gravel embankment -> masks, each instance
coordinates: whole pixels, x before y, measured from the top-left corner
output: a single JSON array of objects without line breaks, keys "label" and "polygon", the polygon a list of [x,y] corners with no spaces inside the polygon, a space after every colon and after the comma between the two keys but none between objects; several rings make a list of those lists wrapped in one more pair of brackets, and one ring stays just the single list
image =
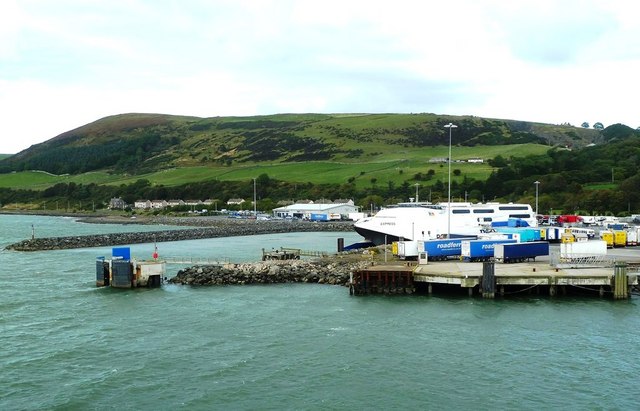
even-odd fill
[{"label": "gravel embankment", "polygon": [[[328,232],[353,231],[353,224],[349,222],[328,222],[318,223],[303,221],[266,221],[231,219],[216,218],[212,219],[186,218],[182,219],[174,218],[165,218],[149,221],[140,221],[140,223],[149,224],[199,225],[196,228],[147,232],[118,233],[76,236],[39,238],[31,239],[8,245],[5,249],[20,251],[33,251],[112,246],[142,243],[177,241],[209,238],[295,232],[316,232],[321,231]],[[111,218],[106,221],[91,221],[115,223]]]}]

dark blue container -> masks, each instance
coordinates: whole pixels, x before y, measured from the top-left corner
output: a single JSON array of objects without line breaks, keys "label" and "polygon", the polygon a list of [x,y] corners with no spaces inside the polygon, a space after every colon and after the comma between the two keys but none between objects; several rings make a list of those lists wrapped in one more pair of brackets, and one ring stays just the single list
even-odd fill
[{"label": "dark blue container", "polygon": [[103,260],[105,258],[99,258],[96,262],[96,286],[98,287],[109,286],[109,263]]},{"label": "dark blue container", "polygon": [[514,240],[508,239],[479,239],[477,240],[463,241],[461,249],[463,258],[468,261],[485,261],[491,259],[494,255],[494,250],[495,244],[514,243]]},{"label": "dark blue container", "polygon": [[540,241],[538,242],[515,243],[509,244],[500,244],[495,246],[494,254],[496,261],[506,262],[504,263],[513,262],[520,262],[531,259],[535,259],[535,257],[549,255],[549,243],[545,241]]},{"label": "dark blue container", "polygon": [[112,266],[112,277],[111,286],[118,288],[132,288],[133,268],[131,263],[127,260],[112,260],[111,264]]}]

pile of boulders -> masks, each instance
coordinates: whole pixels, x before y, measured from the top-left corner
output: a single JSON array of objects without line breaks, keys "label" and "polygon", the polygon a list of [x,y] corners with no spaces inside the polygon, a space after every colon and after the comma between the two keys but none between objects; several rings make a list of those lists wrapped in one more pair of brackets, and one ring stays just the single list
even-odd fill
[{"label": "pile of boulders", "polygon": [[365,261],[294,260],[278,261],[271,260],[257,263],[229,264],[223,266],[215,265],[209,265],[195,266],[180,270],[175,277],[169,279],[169,283],[188,285],[231,285],[289,283],[315,283],[348,286],[352,272],[362,269],[369,264]]}]

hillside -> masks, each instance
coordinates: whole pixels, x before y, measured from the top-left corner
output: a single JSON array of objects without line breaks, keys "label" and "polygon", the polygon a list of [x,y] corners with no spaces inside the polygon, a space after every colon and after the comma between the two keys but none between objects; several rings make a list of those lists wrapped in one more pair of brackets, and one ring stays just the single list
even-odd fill
[{"label": "hillside", "polygon": [[[0,209],[49,210],[55,203],[55,208],[90,210],[105,208],[113,197],[122,197],[129,205],[139,198],[160,199],[215,199],[214,204],[225,204],[228,199],[256,197],[260,210],[270,210],[283,200],[352,198],[362,210],[419,196],[421,200],[442,201],[450,194],[454,200],[535,202],[538,181],[540,210],[574,213],[584,209],[589,214],[629,215],[640,211],[640,131],[618,123],[599,130],[516,121],[428,114],[288,114],[268,116],[199,118],[149,114],[125,114],[105,118],[70,131],[15,155],[0,161]],[[452,132],[451,168],[447,167],[449,132],[443,127],[450,122],[458,125]]]},{"label": "hillside", "polygon": [[[318,114],[284,114],[267,116],[198,118],[157,114],[122,114],[101,119],[67,132],[0,161],[0,174],[15,171],[38,170],[58,175],[65,174],[75,175],[93,171],[104,171],[118,174],[141,175],[179,167],[205,167],[214,169],[267,164],[271,166],[313,161],[349,164],[405,160],[411,156],[411,152],[432,148],[441,148],[448,145],[448,132],[443,126],[451,121],[459,127],[452,133],[452,145],[461,149],[457,152],[472,156],[474,152],[483,153],[483,147],[512,146],[524,144],[581,147],[599,141],[601,135],[597,130],[520,121],[489,119],[470,116],[459,117],[430,114],[360,114],[340,115]],[[433,155],[447,154],[436,150]]]}]

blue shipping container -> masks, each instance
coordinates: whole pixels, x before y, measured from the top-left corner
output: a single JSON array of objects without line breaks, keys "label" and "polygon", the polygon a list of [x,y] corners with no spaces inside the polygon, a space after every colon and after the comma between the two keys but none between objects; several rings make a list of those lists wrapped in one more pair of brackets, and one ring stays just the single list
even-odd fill
[{"label": "blue shipping container", "polygon": [[424,240],[424,250],[427,254],[429,260],[443,260],[449,257],[461,256],[461,244],[463,240],[470,240],[473,238],[453,238],[451,239]]},{"label": "blue shipping container", "polygon": [[549,243],[545,241],[540,241],[538,242],[517,243],[505,244],[497,244],[494,250],[494,254],[496,261],[503,262],[519,262],[531,259],[535,259],[535,257],[549,255]]},{"label": "blue shipping container", "polygon": [[478,240],[468,240],[462,242],[461,254],[464,259],[470,261],[481,261],[491,259],[494,255],[494,248],[496,244],[514,243],[514,240],[508,239],[480,239]]},{"label": "blue shipping container", "polygon": [[526,242],[539,241],[541,238],[540,232],[538,229],[526,227],[497,227],[496,230],[497,232],[507,234],[518,234],[519,240],[521,242]]},{"label": "blue shipping container", "polygon": [[328,216],[327,214],[311,213],[310,218],[311,221],[328,221]]},{"label": "blue shipping container", "polygon": [[529,224],[525,220],[517,218],[509,218],[508,221],[507,225],[510,227],[529,227]]}]

